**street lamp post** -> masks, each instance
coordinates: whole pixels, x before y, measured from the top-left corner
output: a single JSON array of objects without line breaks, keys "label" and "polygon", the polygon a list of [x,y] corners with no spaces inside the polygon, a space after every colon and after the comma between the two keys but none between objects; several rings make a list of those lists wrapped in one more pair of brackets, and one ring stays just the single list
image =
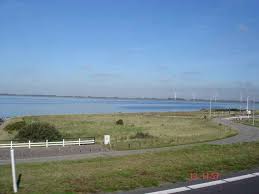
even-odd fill
[{"label": "street lamp post", "polygon": [[253,127],[255,124],[255,97],[253,100]]},{"label": "street lamp post", "polygon": [[242,112],[242,103],[243,99],[242,98],[242,94],[240,94],[240,116]]},{"label": "street lamp post", "polygon": [[212,105],[211,98],[210,99],[210,119],[211,117],[211,110],[212,112],[211,108],[212,110]]},{"label": "street lamp post", "polygon": [[249,96],[247,96],[247,106],[246,109],[248,113],[249,110]]}]

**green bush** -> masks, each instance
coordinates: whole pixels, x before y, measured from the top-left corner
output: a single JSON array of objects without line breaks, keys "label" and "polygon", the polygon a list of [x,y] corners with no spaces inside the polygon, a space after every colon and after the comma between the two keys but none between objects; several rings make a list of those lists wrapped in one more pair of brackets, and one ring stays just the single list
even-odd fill
[{"label": "green bush", "polygon": [[26,126],[26,122],[24,121],[19,121],[17,122],[8,124],[8,125],[3,129],[9,133],[13,133],[14,131],[18,131],[24,127]]},{"label": "green bush", "polygon": [[124,123],[122,119],[120,119],[116,121],[116,125],[123,125]]},{"label": "green bush", "polygon": [[153,138],[153,136],[148,133],[139,132],[138,131],[135,135],[130,137],[132,139],[142,139],[149,138]]},{"label": "green bush", "polygon": [[27,124],[26,126],[19,130],[15,138],[16,138],[23,141],[29,141],[27,140],[36,141],[44,141],[46,140],[53,141],[62,139],[62,136],[58,130],[54,126],[47,123],[39,122],[34,122],[30,124]]}]

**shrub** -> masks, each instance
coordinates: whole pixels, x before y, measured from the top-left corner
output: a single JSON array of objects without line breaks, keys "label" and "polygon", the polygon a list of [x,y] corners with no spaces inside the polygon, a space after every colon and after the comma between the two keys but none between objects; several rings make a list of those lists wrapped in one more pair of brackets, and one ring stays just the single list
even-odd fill
[{"label": "shrub", "polygon": [[43,141],[47,140],[51,141],[58,140],[62,139],[62,136],[58,130],[54,126],[47,123],[39,122],[34,122],[32,123],[27,125],[18,131],[18,133],[16,136],[17,139],[24,141],[29,141],[27,140],[36,141]]},{"label": "shrub", "polygon": [[26,122],[24,121],[19,121],[17,122],[8,124],[8,125],[3,129],[9,133],[13,133],[14,131],[18,131],[22,129],[22,128],[26,126]]},{"label": "shrub", "polygon": [[4,119],[2,118],[0,118],[0,124],[4,122]]},{"label": "shrub", "polygon": [[140,139],[149,138],[153,138],[153,136],[148,133],[139,132],[138,131],[135,135],[130,137],[132,139]]},{"label": "shrub", "polygon": [[124,123],[122,119],[120,119],[116,121],[116,125],[124,125]]}]

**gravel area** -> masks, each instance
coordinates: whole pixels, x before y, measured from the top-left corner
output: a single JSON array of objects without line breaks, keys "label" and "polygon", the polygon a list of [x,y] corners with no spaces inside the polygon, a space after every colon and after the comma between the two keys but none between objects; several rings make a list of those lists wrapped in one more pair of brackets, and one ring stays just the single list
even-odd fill
[{"label": "gravel area", "polygon": [[[96,145],[86,145],[76,146],[78,145],[61,147],[62,146],[50,147],[47,148],[43,147],[38,147],[36,148],[34,147],[30,149],[28,148],[15,148],[15,158],[18,159],[40,158],[43,157],[60,156],[73,155],[84,154],[101,152],[105,152],[109,151],[108,149],[103,147],[100,145],[94,144]],[[10,150],[11,149],[8,148],[4,149],[0,149],[0,160],[9,160],[10,158]]]}]

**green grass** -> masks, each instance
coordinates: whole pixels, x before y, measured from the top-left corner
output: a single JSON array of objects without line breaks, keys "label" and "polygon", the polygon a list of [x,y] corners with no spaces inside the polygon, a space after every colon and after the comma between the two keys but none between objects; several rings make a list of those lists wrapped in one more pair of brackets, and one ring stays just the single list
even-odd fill
[{"label": "green grass", "polygon": [[0,125],[0,141],[3,140],[7,140],[12,138],[13,136],[14,135],[10,134],[5,130],[4,129],[8,124],[16,122],[22,119],[18,118],[18,119],[15,118],[11,120],[9,120],[4,122],[4,124]]},{"label": "green grass", "polygon": [[[108,158],[99,158],[87,160],[71,161],[64,161],[44,163],[22,164],[17,164],[17,174],[22,173],[22,179],[19,193],[53,193],[57,192],[62,193],[80,193],[103,192],[122,190],[128,190],[141,187],[157,186],[164,183],[173,183],[179,181],[187,181],[190,177],[190,173],[198,173],[215,172],[224,173],[259,167],[259,143],[245,143],[241,144],[219,146],[213,145],[202,145],[176,150],[167,151],[156,153],[150,153],[120,157]],[[11,170],[9,165],[1,166],[0,187],[0,193],[11,193],[12,188],[11,175]]]},{"label": "green grass", "polygon": [[[202,117],[208,113],[200,111],[201,112],[185,113],[136,113],[88,115],[67,115],[45,116],[40,116],[24,117],[25,122],[40,121],[47,122],[54,125],[65,137],[73,138],[95,136],[98,142],[102,142],[103,138],[103,135],[107,134],[111,135],[112,148],[121,150],[126,149],[137,149],[144,148],[168,146],[208,141],[228,137],[236,134],[236,132],[224,126],[220,126]],[[147,134],[144,138],[131,138],[137,135],[136,134],[141,132]],[[124,126],[116,125],[116,121],[123,118]],[[18,121],[23,118],[17,118],[14,120]]]},{"label": "green grass", "polygon": [[[97,140],[101,141],[104,134],[111,134],[113,146],[116,149],[129,149],[129,143],[130,145],[130,149],[134,149],[150,147],[157,147],[182,144],[185,144],[205,141],[222,138],[233,135],[234,132],[222,126],[218,126],[206,120],[202,119],[202,113],[197,112],[195,113],[155,113],[145,114],[141,113],[137,114],[89,115],[69,115],[51,116],[29,117],[25,117],[26,122],[39,121],[48,122],[55,125],[60,130],[64,136],[77,138],[80,137],[93,136],[97,137]],[[139,132],[149,133],[152,138],[138,139],[132,139],[130,138]],[[123,119],[125,124],[124,126],[119,126],[114,123],[119,119]]]}]

